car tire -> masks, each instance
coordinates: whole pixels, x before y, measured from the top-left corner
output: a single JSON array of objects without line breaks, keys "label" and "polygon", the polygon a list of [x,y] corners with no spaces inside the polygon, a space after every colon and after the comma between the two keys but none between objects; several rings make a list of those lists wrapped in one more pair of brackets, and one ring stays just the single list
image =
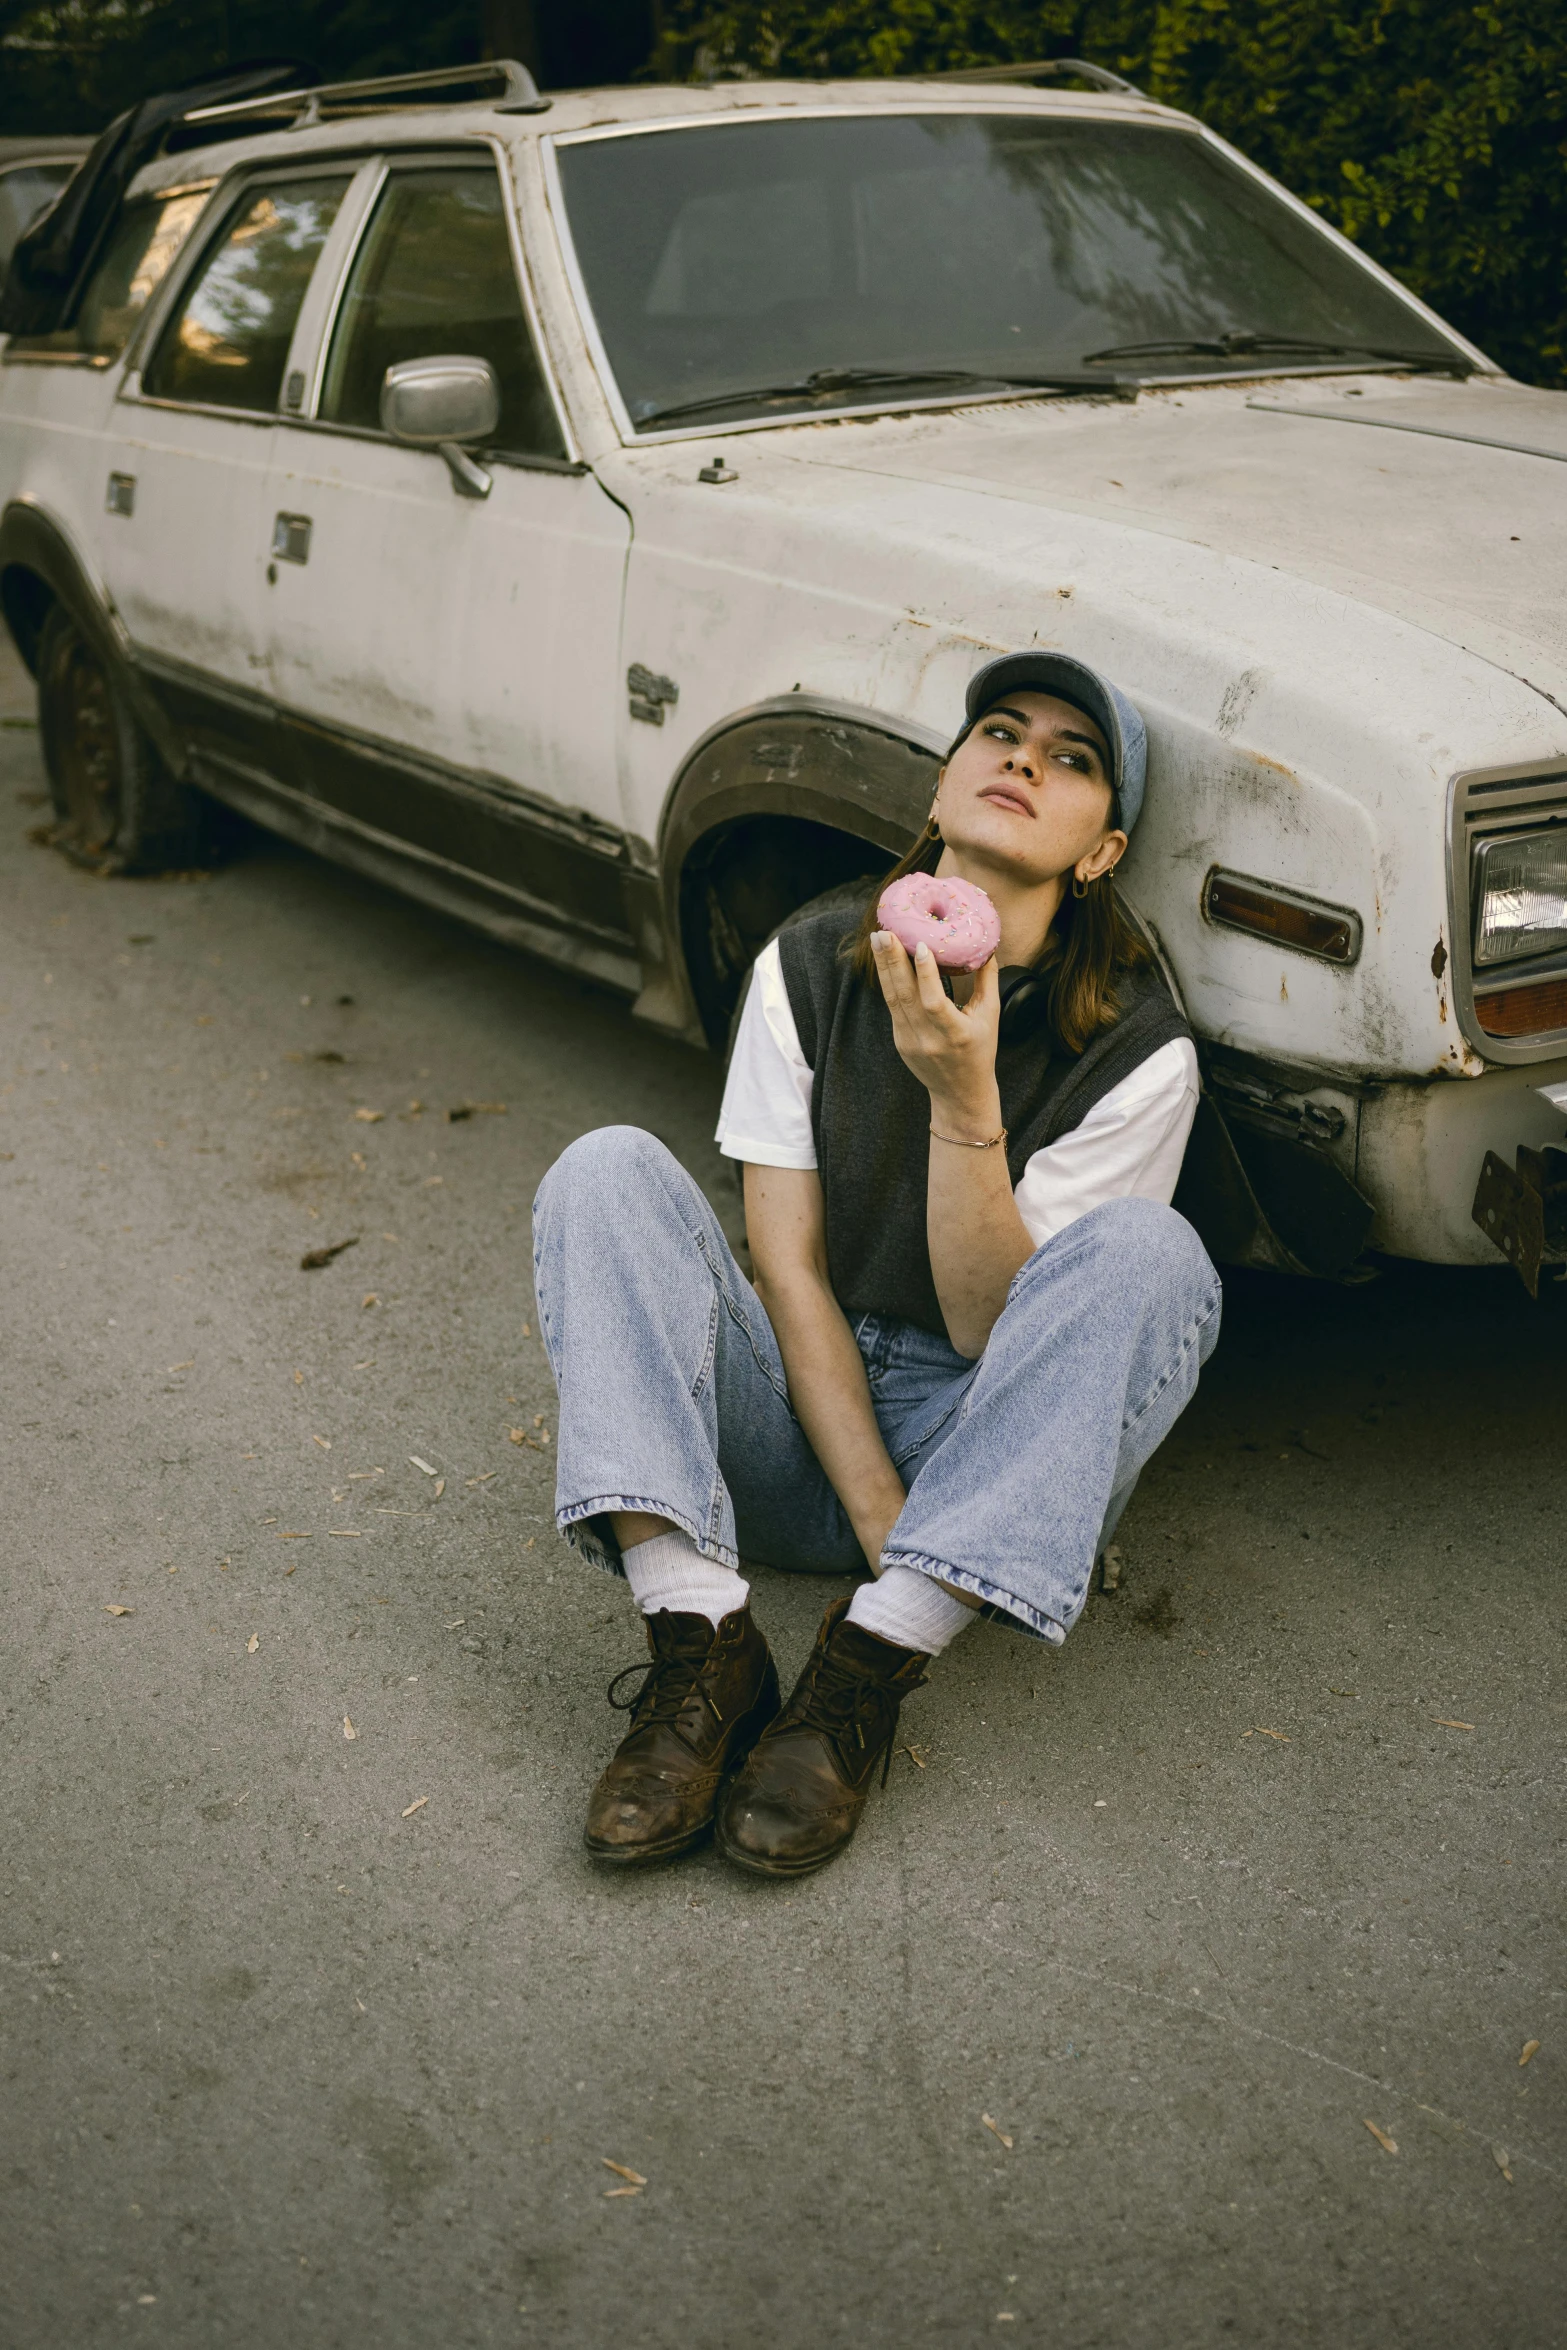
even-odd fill
[{"label": "car tire", "polygon": [[37,678],[40,739],[55,817],[54,841],[76,859],[102,872],[119,873],[209,864],[224,846],[226,813],[215,801],[175,780],[135,715],[124,684],[62,603],[53,605],[38,639]]}]

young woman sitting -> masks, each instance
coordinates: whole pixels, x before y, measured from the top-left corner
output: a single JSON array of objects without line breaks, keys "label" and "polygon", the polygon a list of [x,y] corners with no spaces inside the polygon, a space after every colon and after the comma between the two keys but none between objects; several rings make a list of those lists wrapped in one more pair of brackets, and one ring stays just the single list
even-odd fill
[{"label": "young woman sitting", "polygon": [[[651,1660],[623,1739],[591,1796],[585,1841],[600,1861],[640,1864],[684,1853],[714,1829],[728,1859],[767,1876],[801,1875],[843,1849],[890,1754],[901,1702],[978,1612],[1059,1644],[1082,1611],[1094,1562],[1145,1463],[1189,1400],[1220,1325],[1220,1282],[1193,1230],[1170,1206],[1197,1098],[1196,1053],[1178,1008],[1114,895],[1113,875],[1143,802],[1147,743],[1140,715],[1115,687],[1070,657],[1040,652],[995,660],[975,676],[926,828],[898,870],[978,883],[1000,917],[996,955],[948,993],[936,960],[875,927],[877,900],[805,910],[757,958],[719,1119],[720,1148],[742,1163],[753,1281],[744,1278],[700,1189],[653,1136],[622,1126],[586,1134],[550,1170],[535,1201],[535,1292],[559,1396],[556,1523],[581,1554],[624,1575],[645,1618]],[[785,1703],[740,1562],[869,1579],[828,1608],[809,1660]]]}]

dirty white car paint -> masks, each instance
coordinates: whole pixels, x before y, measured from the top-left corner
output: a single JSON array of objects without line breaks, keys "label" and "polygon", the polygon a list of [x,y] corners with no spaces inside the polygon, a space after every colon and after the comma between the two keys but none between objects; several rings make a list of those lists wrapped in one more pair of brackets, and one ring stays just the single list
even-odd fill
[{"label": "dirty white car paint", "polygon": [[[65,545],[165,754],[196,782],[284,830],[636,994],[640,1013],[699,1041],[716,1016],[692,976],[703,924],[729,921],[724,904],[692,895],[693,779],[712,769],[711,826],[806,805],[768,778],[810,784],[810,719],[850,742],[896,742],[926,761],[954,732],[967,678],[991,654],[1035,642],[1061,647],[1114,675],[1145,711],[1151,743],[1149,798],[1121,876],[1183,992],[1220,1105],[1329,1162],[1372,1203],[1371,1246],[1440,1262],[1498,1262],[1470,1210],[1483,1157],[1561,1144],[1567,1059],[1567,951],[1529,963],[1545,1012],[1536,1029],[1490,1035],[1475,1004],[1464,811],[1525,803],[1530,825],[1567,821],[1567,398],[1512,384],[1471,348],[1468,380],[1271,361],[1243,379],[1157,381],[1128,397],[864,397],[851,412],[636,429],[621,398],[566,217],[559,157],[572,142],[640,129],[903,111],[1179,123],[1140,99],[859,83],[588,93],[521,117],[469,105],[275,133],[150,166],[135,193],[217,185],[205,221],[238,176],[338,159],[351,188],[302,311],[289,363],[317,387],[337,292],[390,157],[436,148],[494,157],[514,226],[517,271],[557,408],[564,463],[495,467],[488,500],[457,498],[438,454],[316,426],[309,412],[246,418],[143,400],[139,372],[181,278],[178,264],[124,354],[108,367],[47,363],[12,348],[0,379],[0,583],[11,622],[41,528]],[[1204,886],[1216,867],[1360,918],[1359,958],[1343,966],[1207,919]],[[335,729],[395,797],[414,776],[453,812],[450,839],[313,780],[262,740],[278,711],[318,742]],[[460,811],[531,825],[537,854],[503,876]],[[275,517],[310,518],[308,563],[268,562]],[[886,853],[896,836],[845,807],[838,826]],[[109,474],[135,480],[132,515],[106,510]]]}]

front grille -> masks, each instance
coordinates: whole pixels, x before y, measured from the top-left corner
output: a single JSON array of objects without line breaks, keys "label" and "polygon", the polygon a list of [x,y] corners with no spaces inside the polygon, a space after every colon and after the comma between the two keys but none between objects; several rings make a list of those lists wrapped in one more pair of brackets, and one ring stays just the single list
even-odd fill
[{"label": "front grille", "polygon": [[1459,1022],[1470,1042],[1491,1061],[1524,1062],[1560,1056],[1567,1048],[1567,956],[1554,954],[1521,964],[1512,971],[1494,966],[1483,971],[1477,993],[1473,959],[1475,909],[1472,890],[1475,843],[1567,820],[1567,766],[1557,762],[1505,773],[1489,771],[1458,778],[1452,788],[1449,857],[1450,932],[1455,1003]]}]

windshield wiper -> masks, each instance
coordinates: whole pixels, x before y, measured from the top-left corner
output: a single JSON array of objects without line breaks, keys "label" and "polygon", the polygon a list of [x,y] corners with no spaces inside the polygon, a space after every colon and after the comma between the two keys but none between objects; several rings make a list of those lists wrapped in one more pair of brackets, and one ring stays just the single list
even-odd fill
[{"label": "windshield wiper", "polygon": [[1269,354],[1321,358],[1365,357],[1380,363],[1431,371],[1467,374],[1474,372],[1475,363],[1459,354],[1413,351],[1260,332],[1229,332],[1214,337],[1162,340],[1114,346],[1085,355],[1083,365],[1144,359],[1202,357],[1242,360]]},{"label": "windshield wiper", "polygon": [[1114,377],[1065,370],[1037,376],[939,368],[896,370],[864,368],[822,368],[792,383],[747,387],[653,409],[635,418],[638,429],[723,407],[776,399],[818,399],[840,392],[926,385],[1001,386],[1009,388],[1074,391],[1114,391],[1135,386]]}]

